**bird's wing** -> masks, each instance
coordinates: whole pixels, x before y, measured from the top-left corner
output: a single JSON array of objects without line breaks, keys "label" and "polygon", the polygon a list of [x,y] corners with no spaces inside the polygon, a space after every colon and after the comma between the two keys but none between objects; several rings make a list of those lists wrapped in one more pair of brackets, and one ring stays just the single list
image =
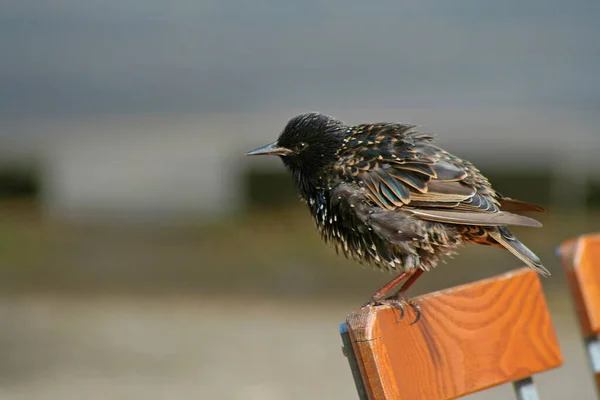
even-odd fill
[{"label": "bird's wing", "polygon": [[389,124],[363,126],[358,134],[349,136],[339,154],[339,159],[333,168],[343,181],[352,182],[364,191],[369,200],[383,209],[394,210],[401,208],[419,219],[456,224],[488,226],[513,225],[532,226],[541,226],[538,221],[502,210],[500,196],[492,189],[488,182],[473,165],[450,154],[433,144],[430,137],[412,132],[412,127],[404,125]]}]

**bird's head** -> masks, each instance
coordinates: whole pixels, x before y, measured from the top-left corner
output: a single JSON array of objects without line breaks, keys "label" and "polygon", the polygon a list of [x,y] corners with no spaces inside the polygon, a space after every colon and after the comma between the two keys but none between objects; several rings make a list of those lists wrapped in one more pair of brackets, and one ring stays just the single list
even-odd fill
[{"label": "bird's head", "polygon": [[303,192],[310,190],[310,186],[317,186],[320,178],[326,168],[335,162],[337,153],[342,144],[347,128],[342,122],[332,117],[315,112],[298,115],[290,120],[279,137],[275,142],[248,152],[247,155],[275,155],[280,156],[285,166],[292,171],[296,183]]}]

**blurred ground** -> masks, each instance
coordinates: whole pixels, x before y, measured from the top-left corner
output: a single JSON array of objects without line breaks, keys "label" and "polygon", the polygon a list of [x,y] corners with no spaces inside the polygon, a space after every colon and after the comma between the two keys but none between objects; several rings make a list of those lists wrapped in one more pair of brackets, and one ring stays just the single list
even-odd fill
[{"label": "blurred ground", "polygon": [[[300,302],[190,297],[94,297],[24,296],[0,301],[0,314],[4,327],[0,333],[0,346],[3,356],[0,362],[0,398],[5,399],[181,399],[267,400],[288,399],[357,399],[348,365],[341,352],[337,326],[350,308],[344,301],[304,301]],[[536,381],[543,399],[593,399],[593,386],[576,326],[564,293],[552,293],[552,310],[566,364],[563,368],[538,375]],[[512,399],[510,384],[469,397],[473,399]]]},{"label": "blurred ground", "polygon": [[[162,227],[52,224],[42,221],[35,203],[3,203],[0,224],[0,317],[4,324],[0,334],[0,399],[159,399],[182,398],[245,399],[348,399],[356,396],[348,365],[341,352],[337,324],[391,276],[356,266],[322,244],[302,206],[236,216],[217,224]],[[562,369],[546,373],[536,379],[543,399],[593,398],[593,388],[571,304],[553,248],[561,241],[576,234],[600,229],[598,215],[555,211],[540,217],[546,226],[540,230],[517,230],[518,236],[540,255],[554,276],[543,280],[566,363]],[[520,266],[519,262],[501,250],[472,246],[416,283],[413,295],[489,276]],[[510,385],[472,396],[478,399],[502,399],[511,397]]]}]

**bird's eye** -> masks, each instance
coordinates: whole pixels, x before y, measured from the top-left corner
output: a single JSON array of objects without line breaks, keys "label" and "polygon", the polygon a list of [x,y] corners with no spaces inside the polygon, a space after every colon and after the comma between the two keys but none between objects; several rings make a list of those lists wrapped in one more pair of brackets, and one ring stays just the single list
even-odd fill
[{"label": "bird's eye", "polygon": [[301,151],[305,150],[308,146],[308,144],[304,142],[301,142],[297,144],[295,148],[296,151]]}]

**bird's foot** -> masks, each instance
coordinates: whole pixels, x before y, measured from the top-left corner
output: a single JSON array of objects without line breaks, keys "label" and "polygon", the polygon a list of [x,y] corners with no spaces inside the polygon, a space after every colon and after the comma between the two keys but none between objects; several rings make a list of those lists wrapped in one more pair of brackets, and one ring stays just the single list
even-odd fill
[{"label": "bird's foot", "polygon": [[419,305],[416,301],[407,299],[402,293],[398,293],[388,298],[382,299],[372,299],[361,308],[370,307],[384,305],[389,305],[399,310],[400,314],[398,322],[404,318],[405,314],[405,307],[411,307],[415,315],[414,320],[409,324],[411,325],[415,324],[420,320],[421,314],[421,310]]}]

